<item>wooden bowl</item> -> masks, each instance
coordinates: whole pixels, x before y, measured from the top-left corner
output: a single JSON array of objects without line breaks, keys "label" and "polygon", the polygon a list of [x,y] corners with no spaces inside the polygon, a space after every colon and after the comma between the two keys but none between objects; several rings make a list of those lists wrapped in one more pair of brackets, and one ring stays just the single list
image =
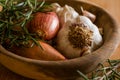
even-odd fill
[{"label": "wooden bowl", "polygon": [[120,38],[119,33],[119,28],[116,23],[114,19],[103,9],[97,6],[90,3],[82,2],[83,1],[71,0],[45,0],[48,2],[58,2],[61,6],[65,6],[63,5],[67,4],[71,6],[76,9],[76,11],[80,13],[80,8],[81,6],[85,9],[93,13],[97,16],[95,23],[98,27],[102,27],[104,31],[104,35],[103,36],[104,42],[102,46],[91,54],[81,57],[73,59],[62,61],[48,61],[36,60],[23,57],[17,55],[8,51],[0,45],[0,63],[2,64],[9,69],[14,72],[24,76],[27,77],[34,79],[45,80],[71,80],[71,79],[75,80],[75,78],[79,77],[79,73],[78,75],[77,70],[79,70],[84,73],[87,73],[93,70],[97,67],[99,63],[103,62],[110,57],[113,52],[117,47],[119,43]]}]

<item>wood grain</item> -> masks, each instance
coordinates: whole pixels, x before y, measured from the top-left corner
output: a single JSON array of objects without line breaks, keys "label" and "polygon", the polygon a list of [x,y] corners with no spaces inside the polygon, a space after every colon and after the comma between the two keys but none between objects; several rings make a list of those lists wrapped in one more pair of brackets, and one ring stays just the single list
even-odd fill
[{"label": "wood grain", "polygon": [[[120,23],[120,14],[119,16],[120,12],[119,10],[120,6],[120,0],[114,0],[116,1],[110,0],[81,0],[84,1],[92,2],[96,4],[97,4],[105,9],[115,18],[118,23]],[[14,73],[15,72],[12,72],[1,65],[0,66],[0,80],[32,80],[27,78],[26,78]],[[120,59],[120,45],[111,57],[110,59]]]}]

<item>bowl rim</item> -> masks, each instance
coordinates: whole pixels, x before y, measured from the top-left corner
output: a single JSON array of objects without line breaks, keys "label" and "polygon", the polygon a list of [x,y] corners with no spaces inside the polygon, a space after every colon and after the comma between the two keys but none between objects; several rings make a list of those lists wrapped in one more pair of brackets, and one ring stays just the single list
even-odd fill
[{"label": "bowl rim", "polygon": [[[45,67],[45,66],[49,66],[51,67],[55,66],[59,68],[61,67],[65,67],[65,65],[67,69],[68,67],[68,66],[72,65],[70,68],[74,69],[72,68],[79,69],[83,64],[86,65],[86,64],[90,65],[89,63],[90,61],[93,65],[97,65],[97,63],[102,62],[103,62],[109,57],[110,57],[110,56],[112,53],[117,47],[119,43],[120,39],[119,40],[120,34],[119,29],[120,31],[120,29],[117,24],[113,18],[106,10],[95,4],[88,1],[86,2],[78,0],[71,0],[77,2],[91,5],[95,6],[95,7],[100,9],[104,11],[110,18],[112,21],[114,26],[112,27],[114,27],[113,31],[111,35],[111,38],[106,42],[98,49],[95,51],[91,53],[93,54],[88,54],[88,55],[72,59],[65,60],[59,61],[51,61],[37,60],[24,57],[18,55],[11,52],[7,50],[3,47],[0,45],[0,54],[2,53],[8,56],[19,60],[22,61],[35,64]],[[91,62],[88,58],[92,59],[94,57],[96,59],[97,59],[96,61]],[[105,53],[106,53],[106,56],[108,56],[108,57],[105,57],[103,55],[100,54],[102,54]],[[85,63],[83,63],[83,60],[85,61],[89,61]],[[105,58],[104,59],[102,58],[101,60],[101,55],[102,56]],[[64,0],[67,1],[69,2],[69,0]],[[107,49],[108,49],[108,51],[104,50]],[[108,46],[112,46],[112,48],[110,47]],[[111,53],[108,52],[112,51],[111,52]],[[97,54],[98,52],[99,54]],[[98,58],[99,60],[98,62],[98,60]],[[97,55],[97,58],[96,57]]]}]

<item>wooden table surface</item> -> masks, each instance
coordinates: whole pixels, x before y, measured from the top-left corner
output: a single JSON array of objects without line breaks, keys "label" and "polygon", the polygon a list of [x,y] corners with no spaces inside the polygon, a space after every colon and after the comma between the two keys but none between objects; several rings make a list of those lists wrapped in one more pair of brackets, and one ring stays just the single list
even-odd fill
[{"label": "wooden table surface", "polygon": [[[95,3],[107,10],[112,16],[113,14],[113,16],[119,24],[120,27],[120,9],[119,11],[120,5],[120,0],[113,0],[115,1],[111,0],[83,0],[81,1],[86,1]],[[32,79],[25,78],[12,72],[13,71],[10,71],[1,65],[0,66],[0,80],[30,80]],[[120,59],[120,44],[114,53],[110,58],[111,59]]]}]

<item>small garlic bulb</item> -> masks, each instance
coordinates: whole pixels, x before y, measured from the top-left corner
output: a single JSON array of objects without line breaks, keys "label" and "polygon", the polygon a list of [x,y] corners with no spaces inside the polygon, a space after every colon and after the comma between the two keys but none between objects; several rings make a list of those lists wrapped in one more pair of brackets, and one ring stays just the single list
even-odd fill
[{"label": "small garlic bulb", "polygon": [[68,21],[70,21],[74,22],[74,20],[80,15],[74,10],[75,9],[70,6],[66,5],[63,7],[62,7],[57,3],[53,3],[50,5],[54,8],[52,10],[56,12],[60,20],[61,25],[62,25]]}]

